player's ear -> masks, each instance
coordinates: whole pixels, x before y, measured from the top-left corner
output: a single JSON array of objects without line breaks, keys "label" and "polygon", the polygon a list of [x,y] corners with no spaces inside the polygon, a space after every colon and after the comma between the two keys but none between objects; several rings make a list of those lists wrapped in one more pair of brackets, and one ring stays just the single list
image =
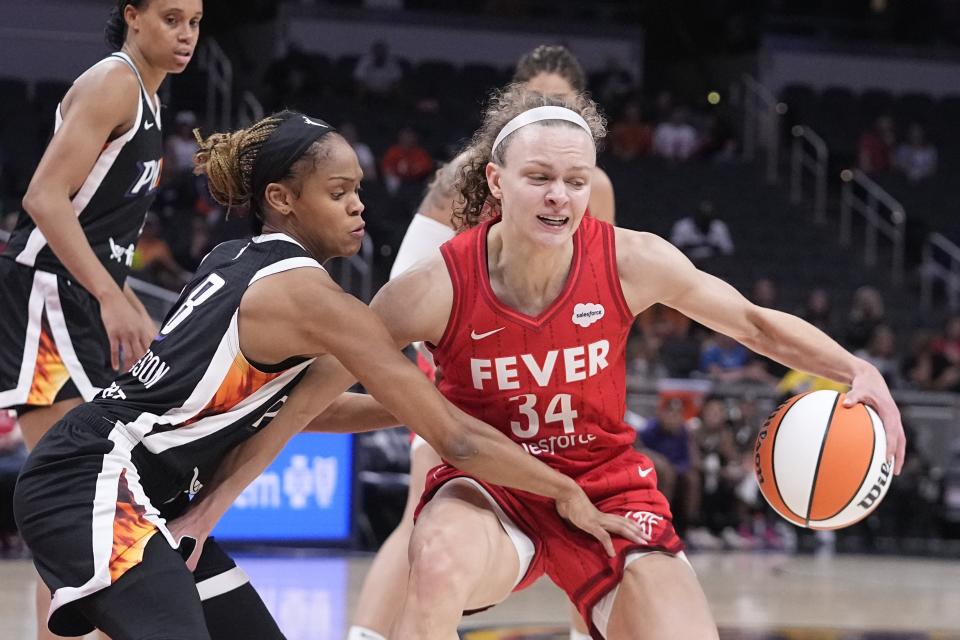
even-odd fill
[{"label": "player's ear", "polygon": [[499,166],[492,162],[488,162],[485,169],[485,173],[489,189],[492,196],[498,200],[500,200],[502,195],[501,182],[502,172]]},{"label": "player's ear", "polygon": [[293,199],[293,194],[289,188],[285,185],[280,183],[272,182],[267,185],[264,192],[264,200],[269,209],[271,209],[283,215],[287,215],[292,211]]}]

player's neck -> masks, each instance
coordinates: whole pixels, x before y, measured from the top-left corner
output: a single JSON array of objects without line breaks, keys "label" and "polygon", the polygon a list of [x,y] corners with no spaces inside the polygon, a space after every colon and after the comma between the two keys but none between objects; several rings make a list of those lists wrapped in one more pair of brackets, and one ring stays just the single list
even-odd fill
[{"label": "player's neck", "polygon": [[488,238],[487,256],[491,285],[503,302],[527,314],[536,315],[551,304],[562,291],[568,277],[573,255],[573,239],[559,247],[548,247],[527,241],[517,234],[503,234],[494,225]]},{"label": "player's neck", "polygon": [[128,55],[139,73],[145,89],[148,95],[152,95],[157,93],[161,84],[166,76],[166,71],[158,69],[148,63],[146,58],[140,50],[129,42],[126,42],[120,51]]}]

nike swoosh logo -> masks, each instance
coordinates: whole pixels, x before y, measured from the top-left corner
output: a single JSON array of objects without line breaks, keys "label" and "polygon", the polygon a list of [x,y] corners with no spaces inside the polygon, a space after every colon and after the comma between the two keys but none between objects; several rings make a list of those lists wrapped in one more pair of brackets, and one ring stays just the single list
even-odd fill
[{"label": "nike swoosh logo", "polygon": [[328,128],[323,123],[317,122],[313,120],[306,116],[302,116],[305,123],[306,124],[319,127],[326,128]]},{"label": "nike swoosh logo", "polygon": [[638,472],[641,478],[646,478],[654,469],[653,465],[652,466],[645,469],[641,467],[638,467]]},{"label": "nike swoosh logo", "polygon": [[144,129],[147,130],[151,130],[154,125],[154,123],[149,121],[146,121],[144,125]]},{"label": "nike swoosh logo", "polygon": [[502,327],[483,333],[478,334],[475,330],[471,332],[471,338],[474,340],[479,340],[487,337],[505,329],[505,327]]}]

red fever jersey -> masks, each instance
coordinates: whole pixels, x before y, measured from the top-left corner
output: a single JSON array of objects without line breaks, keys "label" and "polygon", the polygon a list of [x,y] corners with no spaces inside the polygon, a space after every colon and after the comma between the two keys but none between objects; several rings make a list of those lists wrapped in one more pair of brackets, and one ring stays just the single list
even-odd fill
[{"label": "red fever jersey", "polygon": [[433,350],[434,359],[443,372],[440,391],[459,408],[496,427],[528,451],[561,472],[575,477],[632,447],[636,432],[622,421],[625,411],[625,345],[633,320],[623,296],[616,267],[613,227],[585,215],[573,238],[574,250],[568,279],[558,298],[535,318],[501,304],[492,290],[487,272],[487,234],[496,220],[487,221],[440,247],[453,284],[454,295],[450,318],[443,337]]},{"label": "red fever jersey", "polygon": [[[563,589],[590,626],[593,638],[603,638],[590,620],[593,606],[622,580],[625,559],[631,551],[662,551],[676,555],[682,549],[666,499],[657,489],[653,462],[632,448],[636,432],[621,420],[625,412],[625,345],[633,319],[623,295],[617,270],[613,227],[586,215],[573,237],[574,248],[568,280],[558,298],[537,317],[527,316],[502,304],[492,290],[487,271],[487,235],[495,220],[489,220],[440,247],[454,287],[453,305],[444,335],[431,351],[442,374],[439,389],[456,406],[500,430],[530,453],[576,481],[599,510],[633,519],[642,526],[644,545],[614,536],[617,557],[609,558],[598,541],[559,518],[552,501],[532,494],[477,481],[534,545],[534,555],[516,590],[521,590],[546,574]],[[468,475],[444,463],[429,472],[419,511],[446,482]]]}]

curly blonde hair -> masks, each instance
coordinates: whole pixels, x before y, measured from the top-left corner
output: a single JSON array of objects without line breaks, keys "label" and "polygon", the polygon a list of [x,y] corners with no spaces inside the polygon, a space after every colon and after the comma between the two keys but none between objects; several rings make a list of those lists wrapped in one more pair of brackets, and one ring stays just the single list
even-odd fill
[{"label": "curly blonde hair", "polygon": [[[520,113],[542,106],[557,106],[569,109],[580,115],[589,127],[598,150],[606,133],[606,120],[593,100],[583,94],[568,96],[548,96],[527,90],[522,83],[514,83],[492,93],[485,109],[482,125],[463,152],[464,160],[457,171],[456,186],[460,195],[455,204],[452,221],[458,230],[474,227],[488,214],[500,214],[500,202],[491,195],[484,170],[489,161],[503,166],[505,153],[514,135],[507,136],[496,149],[492,149],[494,140],[505,125]],[[545,120],[536,124],[544,126],[578,126],[570,122]]]}]

